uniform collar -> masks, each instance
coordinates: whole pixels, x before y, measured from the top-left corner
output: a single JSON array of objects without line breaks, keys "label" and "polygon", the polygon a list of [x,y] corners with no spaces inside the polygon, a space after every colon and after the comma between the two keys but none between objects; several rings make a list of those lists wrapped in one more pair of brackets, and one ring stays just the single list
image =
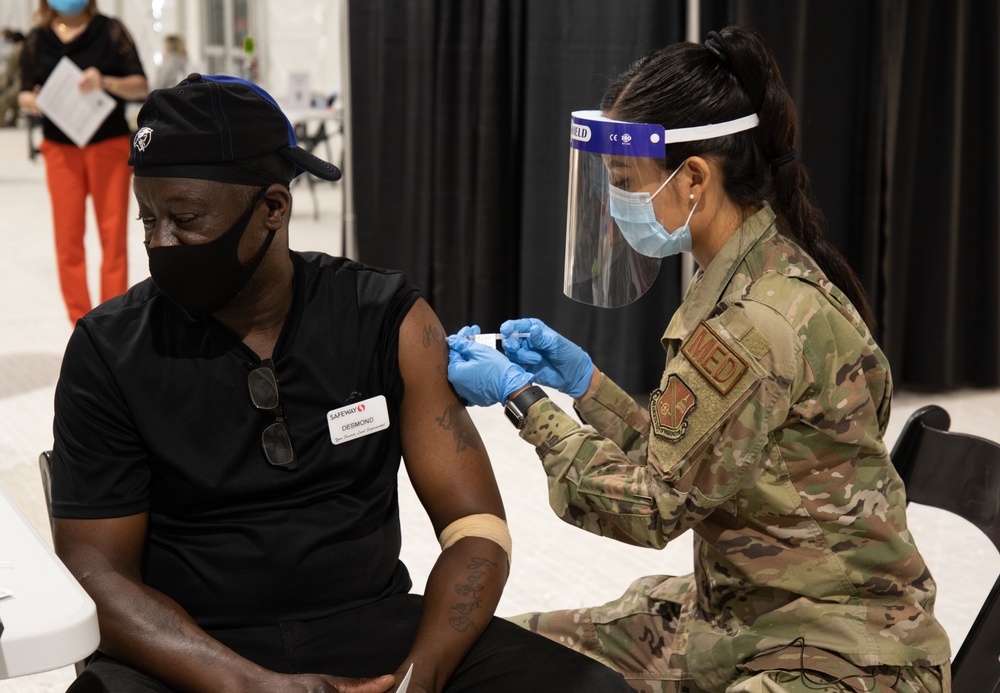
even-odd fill
[{"label": "uniform collar", "polygon": [[668,325],[662,340],[683,340],[700,321],[706,318],[721,300],[737,269],[764,236],[774,226],[775,214],[767,202],[761,209],[743,223],[731,236],[706,268],[699,269],[682,303]]}]

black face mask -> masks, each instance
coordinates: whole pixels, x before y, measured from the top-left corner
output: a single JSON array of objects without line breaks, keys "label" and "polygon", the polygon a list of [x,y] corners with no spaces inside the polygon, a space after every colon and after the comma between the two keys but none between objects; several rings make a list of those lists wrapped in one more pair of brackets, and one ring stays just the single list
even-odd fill
[{"label": "black face mask", "polygon": [[168,297],[190,313],[199,317],[211,314],[226,306],[242,289],[259,266],[277,231],[270,231],[262,247],[248,264],[244,265],[239,260],[238,247],[253,214],[266,189],[262,188],[248,209],[221,237],[205,244],[168,246],[150,248],[146,242],[150,274],[157,287]]}]

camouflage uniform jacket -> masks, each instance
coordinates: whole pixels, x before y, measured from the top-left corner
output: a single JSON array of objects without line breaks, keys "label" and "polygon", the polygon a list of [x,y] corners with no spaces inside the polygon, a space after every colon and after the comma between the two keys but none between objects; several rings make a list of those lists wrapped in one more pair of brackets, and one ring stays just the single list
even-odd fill
[{"label": "camouflage uniform jacket", "polygon": [[931,613],[936,587],[906,527],[904,487],[891,463],[882,437],[890,414],[891,382],[888,364],[853,305],[799,246],[777,233],[773,211],[767,205],[743,224],[706,268],[699,271],[662,339],[667,365],[647,411],[606,377],[592,396],[576,404],[584,427],[546,398],[530,408],[521,435],[535,446],[548,475],[551,508],[567,522],[620,541],[659,548],[689,529],[695,531],[695,568],[692,576],[665,579],[650,595],[682,605],[671,651],[681,656],[689,675],[711,691],[732,677],[738,663],[802,637],[807,645],[836,652],[858,665],[935,665],[949,662],[948,637]]}]

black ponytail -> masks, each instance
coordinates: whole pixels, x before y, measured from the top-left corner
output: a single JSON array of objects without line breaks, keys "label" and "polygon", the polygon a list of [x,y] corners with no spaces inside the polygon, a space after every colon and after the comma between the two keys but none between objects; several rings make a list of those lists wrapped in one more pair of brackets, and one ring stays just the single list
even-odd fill
[{"label": "black ponytail", "polygon": [[843,255],[824,238],[825,221],[812,196],[808,171],[793,153],[798,130],[796,110],[773,55],[761,36],[751,29],[734,27],[710,33],[705,44],[679,43],[646,54],[608,86],[601,109],[624,121],[661,123],[665,128],[689,127],[739,118],[753,112],[758,114],[761,123],[751,130],[709,140],[671,144],[663,167],[673,170],[690,156],[709,156],[722,167],[724,191],[743,209],[755,208],[762,201],[769,202],[776,215],[779,232],[795,240],[819,265],[830,280],[846,294],[871,331],[875,329],[874,316],[863,285]]}]

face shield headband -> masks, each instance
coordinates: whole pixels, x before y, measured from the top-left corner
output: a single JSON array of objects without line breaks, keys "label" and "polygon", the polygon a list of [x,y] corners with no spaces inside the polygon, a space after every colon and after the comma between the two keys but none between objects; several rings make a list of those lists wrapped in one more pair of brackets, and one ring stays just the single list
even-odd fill
[{"label": "face shield headband", "polygon": [[[729,121],[701,126],[667,129],[657,124],[624,122],[605,118],[599,110],[572,112],[570,139],[571,144],[567,214],[566,249],[564,269],[564,294],[572,299],[595,306],[611,308],[627,305],[645,294],[657,276],[661,262],[661,257],[652,257],[640,251],[650,247],[648,236],[659,234],[669,241],[669,235],[655,218],[650,201],[644,217],[650,228],[642,234],[648,240],[633,248],[612,213],[611,195],[622,192],[611,188],[621,180],[629,183],[632,191],[651,185],[661,187],[667,175],[662,168],[667,144],[716,138],[744,131],[757,126],[759,118],[753,114]],[[642,197],[651,199],[650,195],[641,192]]]}]

